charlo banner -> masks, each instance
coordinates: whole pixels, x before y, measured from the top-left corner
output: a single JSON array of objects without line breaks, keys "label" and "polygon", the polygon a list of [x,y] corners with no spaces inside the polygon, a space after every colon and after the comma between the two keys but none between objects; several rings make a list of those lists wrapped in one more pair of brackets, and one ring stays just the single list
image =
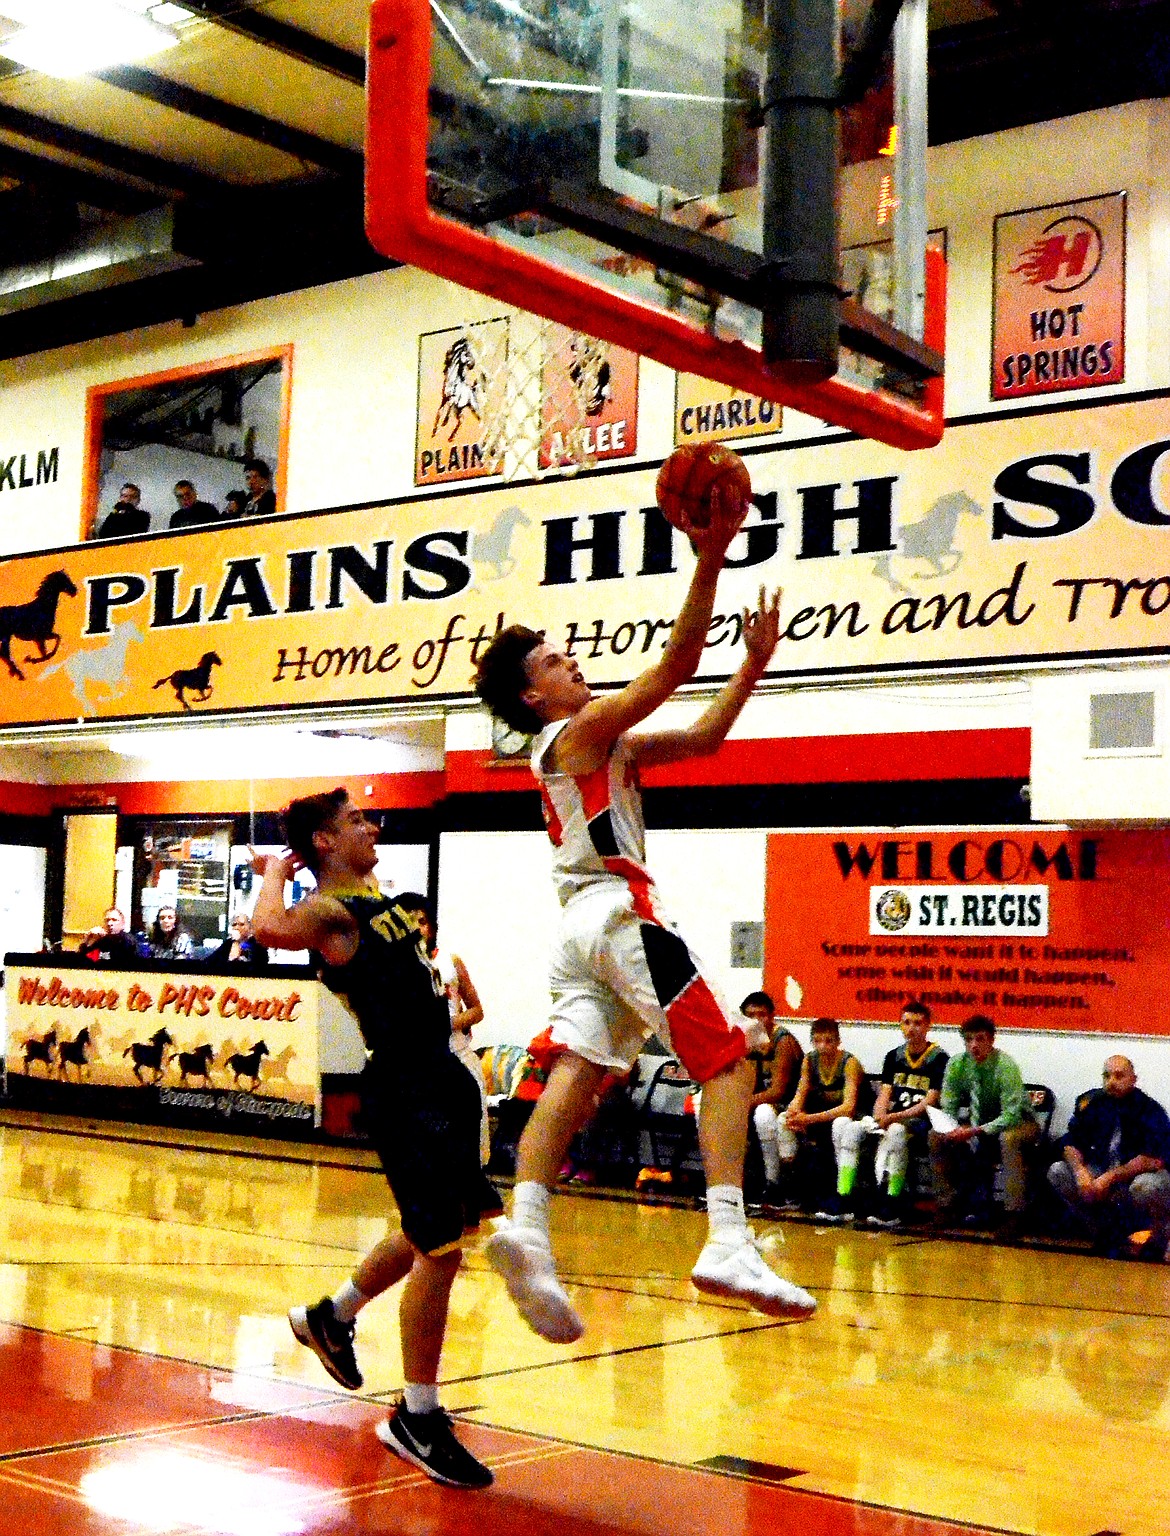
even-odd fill
[{"label": "charlo banner", "polygon": [[978,1011],[1005,1027],[1170,1035],[1164,1002],[1167,943],[1170,939],[1170,834],[1164,831],[1100,829],[1074,831],[1018,825],[1006,830],[968,829],[943,832],[772,834],[767,843],[765,978],[783,1013],[811,1018],[824,1015],[853,1020],[895,1020],[910,999],[926,1002],[940,1023],[957,1024]]},{"label": "charlo banner", "polygon": [[[544,630],[602,686],[622,684],[660,652],[686,587],[694,557],[653,506],[654,463],[637,469],[446,494],[383,505],[267,519],[11,558],[0,565],[0,724],[9,725],[465,697],[476,656],[501,624],[520,621]],[[748,450],[756,505],[730,551],[699,681],[725,678],[736,666],[741,610],[762,584],[784,587],[781,641],[769,676],[787,680],[1166,653],[1170,637],[1170,399],[1164,392],[1087,407],[1047,408],[953,424],[937,448],[914,454],[842,437],[798,449]]]}]

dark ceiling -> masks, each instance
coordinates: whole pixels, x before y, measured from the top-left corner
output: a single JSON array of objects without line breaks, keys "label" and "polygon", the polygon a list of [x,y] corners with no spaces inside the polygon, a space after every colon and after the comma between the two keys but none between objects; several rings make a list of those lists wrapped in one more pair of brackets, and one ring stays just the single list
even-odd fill
[{"label": "dark ceiling", "polygon": [[[184,29],[182,45],[141,66],[126,66],[71,81],[52,80],[0,61],[0,286],[11,269],[43,269],[0,293],[0,357],[11,357],[368,272],[388,265],[365,241],[362,224],[362,124],[366,0],[181,0],[198,18]],[[1170,93],[1170,0],[931,0],[930,139],[935,144]],[[125,260],[109,262],[102,286],[87,288],[84,275],[64,282],[50,263],[100,236],[125,242]],[[446,0],[472,8],[482,0]],[[533,11],[552,0],[528,0]]]}]

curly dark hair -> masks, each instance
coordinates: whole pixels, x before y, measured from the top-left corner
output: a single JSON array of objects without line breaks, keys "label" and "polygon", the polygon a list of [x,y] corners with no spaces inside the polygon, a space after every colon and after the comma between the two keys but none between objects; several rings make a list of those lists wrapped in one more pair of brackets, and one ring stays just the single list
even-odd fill
[{"label": "curly dark hair", "polygon": [[332,822],[348,798],[347,788],[339,787],[333,790],[293,800],[283,812],[285,839],[288,846],[315,875],[318,871],[319,859],[313,840],[314,834]]},{"label": "curly dark hair", "polygon": [[545,723],[520,697],[532,685],[524,664],[528,655],[538,646],[544,643],[544,635],[524,626],[515,625],[504,629],[497,634],[479,659],[474,676],[476,692],[492,713],[512,729],[530,734],[538,733]]}]

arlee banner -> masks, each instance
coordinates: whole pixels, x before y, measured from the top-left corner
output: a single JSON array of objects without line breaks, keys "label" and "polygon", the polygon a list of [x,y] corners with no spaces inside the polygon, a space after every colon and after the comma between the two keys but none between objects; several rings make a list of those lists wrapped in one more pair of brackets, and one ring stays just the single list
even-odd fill
[{"label": "arlee banner", "polygon": [[[653,504],[657,461],[622,470],[486,488],[471,486],[390,504],[257,519],[164,535],[100,541],[0,561],[0,724],[153,718],[469,698],[474,661],[501,624],[528,623],[571,652],[595,687],[620,686],[661,654],[693,571],[693,553]],[[841,437],[792,449],[743,445],[756,494],[746,524],[732,543],[697,681],[709,685],[733,672],[741,656],[740,613],[763,585],[782,587],[781,638],[767,676],[783,682],[1163,655],[1170,653],[1170,394],[1163,392],[1062,409],[1043,408],[954,424],[936,449],[913,454]]]},{"label": "arlee banner", "polygon": [[940,1023],[957,1025],[976,1012],[989,1015],[1001,1027],[1170,1036],[1170,1019],[1164,1007],[1166,956],[1170,935],[1170,831],[1101,829],[1072,831],[1025,825],[1004,829],[880,832],[776,833],[767,840],[765,984],[786,1015],[893,1022],[910,999],[926,1002]]}]

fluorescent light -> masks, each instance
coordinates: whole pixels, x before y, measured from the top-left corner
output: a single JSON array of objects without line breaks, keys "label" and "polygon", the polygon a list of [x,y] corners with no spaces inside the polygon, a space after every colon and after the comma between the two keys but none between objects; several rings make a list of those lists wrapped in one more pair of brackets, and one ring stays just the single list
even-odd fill
[{"label": "fluorescent light", "polygon": [[70,78],[152,56],[179,43],[174,31],[114,0],[16,0],[0,0],[0,13],[22,24],[21,29],[0,43],[0,54],[33,70],[59,78]]}]

